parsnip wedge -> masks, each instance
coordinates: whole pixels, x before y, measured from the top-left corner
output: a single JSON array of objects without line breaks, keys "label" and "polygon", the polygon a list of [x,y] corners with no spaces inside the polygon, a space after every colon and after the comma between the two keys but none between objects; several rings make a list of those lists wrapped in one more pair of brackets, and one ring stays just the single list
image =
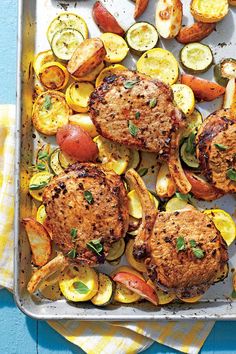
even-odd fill
[{"label": "parsnip wedge", "polygon": [[30,246],[32,253],[32,260],[34,264],[38,266],[42,266],[46,264],[48,262],[51,255],[51,240],[47,230],[45,229],[43,225],[32,218],[26,218],[22,220],[29,240]]}]

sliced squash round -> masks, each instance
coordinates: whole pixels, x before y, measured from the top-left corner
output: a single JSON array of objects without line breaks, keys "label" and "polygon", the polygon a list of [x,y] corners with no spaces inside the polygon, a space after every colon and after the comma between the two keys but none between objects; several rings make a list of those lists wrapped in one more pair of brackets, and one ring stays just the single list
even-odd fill
[{"label": "sliced squash round", "polygon": [[137,54],[141,54],[146,51],[154,48],[157,44],[159,38],[158,33],[155,27],[151,24],[147,22],[137,22],[131,26],[127,31],[126,36],[126,40],[130,49],[134,51]]},{"label": "sliced squash round", "polygon": [[198,295],[200,296],[196,296],[191,298],[180,298],[180,300],[186,303],[194,303],[199,302],[199,301],[202,297],[202,295]]},{"label": "sliced squash round", "polygon": [[185,209],[189,204],[188,205],[187,201],[180,199],[176,197],[173,197],[167,202],[165,208],[166,212],[172,212],[177,211],[183,209]]},{"label": "sliced squash round", "polygon": [[37,98],[33,106],[32,121],[35,128],[37,130],[41,133],[49,136],[57,134],[57,129],[67,124],[69,120],[69,116],[70,116],[72,112],[70,108],[66,102],[64,94],[57,91],[51,90],[43,93]]},{"label": "sliced squash round", "polygon": [[203,120],[203,118],[200,112],[196,109],[195,108],[192,114],[187,116],[186,119],[186,126],[182,132],[181,135],[182,137],[187,138],[192,132],[196,133],[202,124]]},{"label": "sliced squash round", "polygon": [[111,63],[117,63],[122,61],[127,55],[129,51],[128,45],[127,44],[125,40],[120,36],[116,34],[112,33],[103,33],[100,37],[100,38],[103,42],[106,52],[105,61]]},{"label": "sliced squash round", "polygon": [[64,170],[61,165],[59,159],[60,149],[58,148],[54,150],[53,150],[49,158],[49,161],[50,167],[52,171],[55,175],[59,175],[60,173],[64,171]]},{"label": "sliced squash round", "polygon": [[174,96],[174,100],[180,110],[187,116],[192,114],[194,110],[195,104],[195,99],[194,94],[191,88],[186,85],[182,84],[175,84],[171,86]]},{"label": "sliced squash round", "polygon": [[52,51],[53,50],[46,50],[48,51],[39,52],[36,56],[34,60],[33,67],[36,74],[38,76],[39,73],[42,66],[47,63],[51,62],[55,62],[55,58],[56,59]]},{"label": "sliced squash round", "polygon": [[221,209],[209,209],[211,210],[206,210],[205,209],[204,214],[208,215],[209,217],[214,223],[217,229],[220,231],[221,235],[229,247],[235,239],[236,235],[236,226],[234,221],[230,214],[225,211]]},{"label": "sliced squash round", "polygon": [[66,101],[70,108],[77,112],[87,112],[88,110],[88,106],[89,98],[92,92],[94,91],[94,87],[91,83],[87,82],[74,82],[67,88],[66,93]]},{"label": "sliced squash round", "polygon": [[112,142],[106,139],[99,135],[100,136],[98,136],[94,138],[94,142],[97,144],[99,152],[98,159],[104,164],[107,169],[113,170],[119,175],[123,174],[126,170],[129,162],[130,150],[126,147],[117,143]]},{"label": "sliced squash round", "polygon": [[147,272],[145,264],[143,262],[139,262],[134,258],[133,253],[134,240],[132,239],[130,239],[127,244],[126,246],[125,255],[128,262],[132,267],[140,272]]},{"label": "sliced squash round", "polygon": [[158,299],[159,306],[160,305],[165,305],[171,303],[176,297],[173,293],[169,293],[165,292],[164,291],[160,289],[155,287],[154,283],[149,279],[148,278],[147,284],[151,286],[156,292]]},{"label": "sliced squash round", "polygon": [[42,202],[42,197],[44,188],[47,186],[53,176],[52,174],[46,171],[42,171],[44,172],[41,172],[34,174],[30,180],[29,185],[29,192],[32,197],[37,200],[41,202]]},{"label": "sliced squash round", "polygon": [[138,168],[139,165],[141,161],[141,159],[139,151],[134,149],[130,149],[130,156],[129,163],[127,169],[127,170],[132,168],[134,169]]},{"label": "sliced squash round", "polygon": [[76,302],[80,302],[87,301],[93,298],[97,294],[98,290],[98,275],[94,269],[84,265],[77,266],[71,266],[66,269],[62,274],[61,279],[59,282],[60,289],[65,298],[70,301]]},{"label": "sliced squash round", "polygon": [[162,81],[167,84],[172,85],[177,81],[179,74],[179,70],[178,63],[174,56],[170,51],[160,48],[155,48],[150,50],[149,50],[143,54],[137,62],[137,71],[144,74],[148,75],[154,79],[158,79]]},{"label": "sliced squash round", "polygon": [[38,74],[39,79],[43,86],[49,90],[60,90],[64,88],[67,84],[69,79],[69,74],[66,68],[61,64],[57,62],[50,62],[41,66],[41,67]]},{"label": "sliced squash round", "polygon": [[78,31],[83,35],[84,39],[88,38],[88,28],[86,23],[84,19],[80,16],[74,13],[65,12],[58,15],[58,16],[53,19],[49,25],[47,32],[47,38],[50,44],[51,42],[53,37],[57,31],[67,28],[71,28]]},{"label": "sliced squash round", "polygon": [[69,122],[70,124],[74,124],[79,126],[84,130],[93,138],[97,136],[98,134],[96,130],[96,128],[88,114],[85,114],[81,113],[79,114],[75,114],[69,117]]},{"label": "sliced squash round", "polygon": [[[131,190],[128,194],[129,211],[129,215],[130,215],[135,218],[138,219],[142,218],[142,206],[139,198],[138,195],[135,190]],[[159,206],[159,202],[158,199],[149,192],[150,199],[153,201],[156,208],[157,210]]]},{"label": "sliced squash round", "polygon": [[92,303],[97,306],[105,306],[111,303],[112,302],[115,289],[115,283],[108,275],[101,273],[99,273],[98,276],[98,291],[97,293],[91,300]]},{"label": "sliced squash round", "polygon": [[109,250],[107,257],[106,255],[106,260],[109,261],[113,261],[121,257],[123,254],[125,250],[125,242],[123,238],[121,238],[121,239],[117,241],[112,244],[110,249]]},{"label": "sliced squash round", "polygon": [[68,167],[76,162],[76,160],[67,155],[60,150],[59,153],[58,158],[59,156],[59,162],[62,168],[64,169]]},{"label": "sliced squash round", "polygon": [[182,65],[184,69],[192,73],[202,73],[206,71],[210,68],[213,63],[214,60],[212,52],[209,46],[205,45],[201,43],[189,43],[183,47],[180,53],[180,60]]},{"label": "sliced squash round", "polygon": [[120,71],[129,70],[126,67],[120,64],[115,64],[104,68],[97,77],[95,85],[97,87],[101,85],[105,77],[110,76],[114,74],[118,71]]},{"label": "sliced squash round", "polygon": [[133,303],[139,301],[141,298],[142,297],[138,294],[130,290],[123,285],[117,282],[114,294],[114,301],[121,303],[125,303],[125,304],[129,303]]},{"label": "sliced squash round", "polygon": [[53,37],[51,43],[51,47],[56,57],[60,59],[65,61],[69,61],[71,58],[74,52],[77,48],[84,40],[82,33],[77,30],[73,28],[65,28],[56,32]]},{"label": "sliced squash round", "polygon": [[229,267],[228,263],[226,263],[223,268],[224,269],[221,269],[217,272],[214,283],[217,283],[222,281],[227,278],[227,277],[229,273]]},{"label": "sliced squash round", "polygon": [[180,152],[181,159],[182,159],[185,164],[189,167],[194,168],[198,168],[199,166],[199,162],[195,155],[195,153],[192,153],[188,152],[187,146],[187,142],[184,142],[181,147]]},{"label": "sliced squash round", "polygon": [[36,221],[41,222],[39,223],[44,224],[45,221],[47,217],[45,207],[43,204],[38,208],[36,216]]}]

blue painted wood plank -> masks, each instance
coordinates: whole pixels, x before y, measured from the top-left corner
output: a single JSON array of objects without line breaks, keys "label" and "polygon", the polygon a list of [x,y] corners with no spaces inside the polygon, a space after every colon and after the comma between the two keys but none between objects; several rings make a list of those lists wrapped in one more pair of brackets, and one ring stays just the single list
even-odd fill
[{"label": "blue painted wood plank", "polygon": [[0,354],[37,354],[37,322],[27,317],[21,313],[15,305],[12,295],[7,290],[3,289],[4,290],[0,290]]}]

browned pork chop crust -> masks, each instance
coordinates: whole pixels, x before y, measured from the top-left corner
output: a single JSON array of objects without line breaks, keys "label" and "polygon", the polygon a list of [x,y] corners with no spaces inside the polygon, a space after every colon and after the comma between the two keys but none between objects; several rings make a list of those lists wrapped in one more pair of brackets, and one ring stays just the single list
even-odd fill
[{"label": "browned pork chop crust", "polygon": [[[105,78],[102,84],[93,93],[90,98],[90,114],[98,132],[106,138],[133,148],[144,151],[155,152],[163,159],[168,159],[170,151],[170,140],[175,138],[175,132],[185,125],[184,118],[180,112],[173,103],[173,95],[171,89],[165,84],[157,80],[154,80],[141,74],[127,70]],[[135,128],[131,131],[134,124]]]},{"label": "browned pork chop crust", "polygon": [[[128,226],[128,205],[127,194],[120,176],[116,175],[113,171],[108,171],[104,169],[99,165],[88,163],[79,163],[71,166],[63,173],[58,176],[54,177],[44,192],[43,197],[43,202],[45,206],[47,215],[46,225],[51,232],[53,239],[66,256],[72,250],[76,250],[75,261],[91,265],[104,262],[104,258],[108,251],[112,243],[125,236]],[[104,247],[101,258],[88,248],[87,243],[92,240],[99,240]],[[85,197],[85,192],[90,192],[92,196],[93,200],[89,202]],[[72,238],[71,231],[73,228],[77,230],[77,234],[76,238]]]},{"label": "browned pork chop crust", "polygon": [[208,181],[212,183],[217,188],[226,193],[236,192],[236,181],[231,180],[227,174],[230,169],[236,170],[236,119],[232,117],[229,109],[223,109],[217,111],[209,116],[204,122],[198,133],[196,140],[197,144],[196,152],[201,165],[202,171]]},{"label": "browned pork chop crust", "polygon": [[[147,267],[150,278],[159,287],[169,292],[173,292],[180,297],[192,297],[204,293],[214,281],[216,276],[217,272],[223,268],[228,259],[227,248],[220,234],[208,216],[197,210],[184,210],[180,212],[160,212],[157,217],[152,234],[148,242],[149,257],[146,260]],[[190,241],[195,241],[197,247],[201,249],[204,253],[204,257],[199,259],[195,256]],[[184,238],[185,244],[185,249],[177,251],[177,239],[180,237]]]}]

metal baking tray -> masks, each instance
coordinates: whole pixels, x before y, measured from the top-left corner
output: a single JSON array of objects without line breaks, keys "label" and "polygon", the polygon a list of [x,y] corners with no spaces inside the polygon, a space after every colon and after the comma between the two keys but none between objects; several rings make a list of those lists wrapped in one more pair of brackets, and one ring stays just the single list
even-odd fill
[{"label": "metal baking tray", "polygon": [[[90,36],[98,36],[100,32],[92,19],[91,10],[94,1],[90,0],[73,1],[67,0],[19,0],[18,65],[16,145],[15,194],[15,283],[14,289],[16,303],[25,314],[38,319],[72,319],[106,321],[168,320],[213,319],[236,319],[236,302],[231,301],[229,297],[232,291],[232,272],[236,264],[236,249],[235,244],[230,247],[229,276],[224,282],[212,286],[199,303],[193,304],[175,304],[159,307],[155,307],[147,303],[124,306],[109,305],[105,308],[98,308],[89,303],[71,304],[62,299],[54,302],[36,297],[31,297],[26,290],[26,285],[31,273],[30,251],[26,235],[20,224],[20,220],[24,217],[31,215],[32,201],[28,194],[28,183],[29,179],[28,168],[32,161],[35,143],[39,136],[34,134],[31,124],[32,96],[34,92],[34,82],[32,64],[35,53],[49,48],[46,37],[46,30],[49,23],[56,15],[65,10],[83,15],[89,26]],[[221,23],[217,24],[217,30],[203,41],[212,48],[216,62],[225,57],[233,57],[236,51],[235,33],[236,15],[236,9],[231,8],[227,17]],[[121,24],[127,29],[132,23],[134,4],[131,0],[118,1],[114,0],[104,0],[109,10],[115,11]],[[235,216],[235,198],[231,196],[226,196],[212,203],[196,203],[202,208],[221,207]],[[202,112],[204,117],[221,106],[222,101],[218,100],[211,103],[200,103],[197,108]],[[181,46],[174,40],[169,41],[160,40],[159,45],[172,51],[177,58]],[[156,0],[150,0],[150,5],[141,19],[153,23],[154,19]],[[184,0],[184,16],[183,23],[187,24],[193,21],[189,11],[190,0]],[[130,69],[135,69],[136,58],[130,54],[124,62]],[[211,68],[203,77],[213,80],[213,72]],[[153,188],[152,181],[145,181],[149,184],[149,188]],[[108,270],[106,264],[101,270]]]}]

